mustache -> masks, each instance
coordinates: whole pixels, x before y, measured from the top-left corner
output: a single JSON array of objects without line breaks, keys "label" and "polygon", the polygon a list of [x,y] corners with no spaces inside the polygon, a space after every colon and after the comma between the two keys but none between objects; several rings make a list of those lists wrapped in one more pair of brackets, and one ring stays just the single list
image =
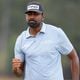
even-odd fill
[{"label": "mustache", "polygon": [[36,20],[30,20],[27,22],[36,22]]}]

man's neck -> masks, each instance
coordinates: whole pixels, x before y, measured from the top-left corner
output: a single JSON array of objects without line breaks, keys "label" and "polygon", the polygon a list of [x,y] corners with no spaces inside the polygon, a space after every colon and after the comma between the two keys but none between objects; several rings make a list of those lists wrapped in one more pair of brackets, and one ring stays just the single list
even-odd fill
[{"label": "man's neck", "polygon": [[29,28],[29,33],[34,36],[39,32],[40,32],[41,28],[41,26],[34,28],[29,27],[31,28]]}]

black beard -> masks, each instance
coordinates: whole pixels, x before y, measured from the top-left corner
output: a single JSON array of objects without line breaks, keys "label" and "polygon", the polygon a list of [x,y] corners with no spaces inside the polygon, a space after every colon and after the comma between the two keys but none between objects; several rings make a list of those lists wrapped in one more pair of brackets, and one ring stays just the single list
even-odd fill
[{"label": "black beard", "polygon": [[37,21],[29,21],[27,22],[28,24],[31,28],[35,28],[39,26],[39,22],[38,24]]}]

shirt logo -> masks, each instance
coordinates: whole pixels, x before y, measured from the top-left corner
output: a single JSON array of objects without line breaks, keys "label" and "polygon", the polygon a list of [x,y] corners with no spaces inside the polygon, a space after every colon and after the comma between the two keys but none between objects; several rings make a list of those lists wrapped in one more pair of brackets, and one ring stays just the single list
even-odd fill
[{"label": "shirt logo", "polygon": [[30,5],[26,8],[28,9],[26,10],[35,9],[39,10],[39,5]]}]

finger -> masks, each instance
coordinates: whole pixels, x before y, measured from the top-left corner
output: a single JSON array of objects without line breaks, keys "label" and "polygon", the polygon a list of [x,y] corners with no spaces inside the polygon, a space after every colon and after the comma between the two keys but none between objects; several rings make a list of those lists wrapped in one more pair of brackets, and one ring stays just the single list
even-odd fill
[{"label": "finger", "polygon": [[19,62],[17,63],[21,62],[20,59],[14,59],[13,58],[12,63]]},{"label": "finger", "polygon": [[11,65],[15,68],[21,68],[22,66],[22,64],[20,63],[14,63]]}]

